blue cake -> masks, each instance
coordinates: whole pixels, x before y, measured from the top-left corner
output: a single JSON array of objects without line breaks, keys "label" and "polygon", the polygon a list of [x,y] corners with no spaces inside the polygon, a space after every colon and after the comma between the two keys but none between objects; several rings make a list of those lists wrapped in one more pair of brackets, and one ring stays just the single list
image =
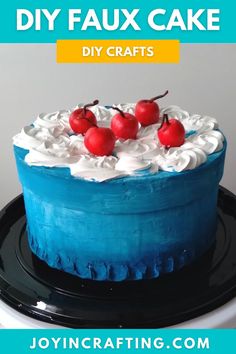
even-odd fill
[{"label": "blue cake", "polygon": [[[177,271],[197,260],[214,244],[217,224],[217,204],[218,186],[223,174],[226,145],[225,138],[218,128],[217,120],[208,116],[192,115],[176,106],[161,108],[161,117],[166,114],[179,120],[187,131],[183,146],[166,148],[160,144],[156,133],[160,123],[140,128],[136,139],[117,140],[112,156],[94,156],[85,148],[83,135],[72,133],[69,123],[70,111],[61,111],[50,114],[40,114],[33,124],[26,127],[14,137],[14,149],[19,177],[22,185],[26,211],[28,239],[31,250],[38,257],[52,267],[86,279],[102,281],[114,281],[135,280],[156,278],[163,274]],[[100,106],[90,108],[96,116],[99,126],[108,127],[115,112],[111,109]],[[118,105],[123,111],[134,113],[134,104]]]}]

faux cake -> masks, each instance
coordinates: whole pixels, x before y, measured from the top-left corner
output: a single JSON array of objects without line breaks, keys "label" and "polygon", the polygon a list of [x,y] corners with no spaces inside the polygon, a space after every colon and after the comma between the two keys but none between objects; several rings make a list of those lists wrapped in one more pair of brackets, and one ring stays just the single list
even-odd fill
[{"label": "faux cake", "polygon": [[[19,177],[22,185],[26,211],[28,239],[32,252],[50,266],[83,278],[104,281],[118,281],[156,278],[165,273],[177,271],[198,259],[214,244],[217,224],[217,199],[219,183],[223,175],[226,141],[218,126],[216,119],[196,114],[191,114],[176,106],[161,108],[155,121],[146,121],[146,115],[134,104],[119,104],[113,108],[95,105],[86,107],[87,117],[76,133],[72,117],[74,109],[39,115],[32,125],[27,126],[14,137],[14,148]],[[121,117],[112,120],[116,114],[131,120],[130,129],[123,129]],[[84,114],[84,105],[78,105],[77,112]],[[171,142],[179,140],[179,144]]]}]

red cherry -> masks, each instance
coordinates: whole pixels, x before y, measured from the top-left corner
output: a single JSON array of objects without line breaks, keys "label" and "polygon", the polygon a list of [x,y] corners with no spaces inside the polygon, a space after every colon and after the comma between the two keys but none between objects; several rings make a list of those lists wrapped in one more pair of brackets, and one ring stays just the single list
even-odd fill
[{"label": "red cherry", "polygon": [[177,147],[182,146],[185,140],[185,130],[183,124],[178,120],[174,118],[169,119],[167,114],[164,114],[163,120],[161,125],[159,129],[158,130],[158,137],[161,144],[167,147]]},{"label": "red cherry", "polygon": [[86,148],[90,151],[89,152],[95,155],[100,156],[107,156],[111,155],[114,149],[116,140],[114,134],[110,128],[104,128],[94,127],[89,129],[85,135],[84,143]]},{"label": "red cherry", "polygon": [[88,107],[91,107],[96,105],[100,102],[96,99],[93,103],[85,105],[83,108],[79,108],[77,109],[70,115],[69,120],[70,125],[73,131],[78,134],[85,134],[90,128],[95,126],[97,125],[97,121],[95,116],[93,112],[88,109]]},{"label": "red cherry", "polygon": [[141,124],[142,126],[146,126],[157,123],[159,121],[160,115],[160,110],[158,104],[154,101],[161,98],[165,97],[168,93],[168,91],[167,91],[162,95],[160,95],[148,100],[146,99],[138,101],[135,108],[135,115],[137,119]]},{"label": "red cherry", "polygon": [[112,119],[111,124],[111,128],[116,137],[119,138],[127,140],[128,139],[136,139],[137,134],[139,127],[138,121],[137,120],[135,116],[129,113],[124,113],[123,111],[116,107],[110,107],[113,109],[118,111],[119,113],[115,115]]}]

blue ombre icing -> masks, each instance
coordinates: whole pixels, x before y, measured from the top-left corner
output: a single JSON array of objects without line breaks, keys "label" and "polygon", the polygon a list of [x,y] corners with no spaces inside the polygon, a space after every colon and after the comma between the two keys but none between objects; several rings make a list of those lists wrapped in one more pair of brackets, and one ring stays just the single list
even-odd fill
[{"label": "blue ombre icing", "polygon": [[191,263],[207,251],[214,242],[217,222],[217,202],[218,186],[223,173],[226,145],[226,141],[222,150],[209,155],[206,162],[194,169],[178,173],[159,171],[158,173],[124,177],[105,181],[101,183],[71,176],[70,168],[45,167],[29,166],[24,159],[28,151],[18,147],[14,147],[18,171],[23,190],[27,219],[29,243],[33,252],[50,266],[87,279],[117,281],[156,278],[161,274],[175,271]]}]

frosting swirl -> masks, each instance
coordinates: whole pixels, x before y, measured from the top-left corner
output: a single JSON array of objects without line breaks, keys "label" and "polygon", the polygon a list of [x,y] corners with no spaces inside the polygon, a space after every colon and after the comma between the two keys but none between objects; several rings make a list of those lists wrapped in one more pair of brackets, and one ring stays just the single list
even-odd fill
[{"label": "frosting swirl", "polygon": [[[202,116],[195,114],[191,115],[177,106],[169,106],[161,109],[161,116],[165,113],[181,121],[187,133],[185,142],[181,147],[166,149],[159,143],[157,136],[157,130],[161,124],[156,124],[146,127],[140,127],[136,140],[117,140],[113,156],[97,157],[90,154],[84,146],[82,135],[74,135],[70,128],[69,119],[72,110],[65,110],[47,114],[40,114],[32,125],[24,127],[13,139],[14,145],[29,151],[25,158],[27,164],[36,166],[59,167],[65,167],[69,168],[72,176],[100,182],[111,179],[131,175],[140,175],[148,173],[156,173],[160,170],[172,172],[179,172],[196,168],[207,160],[207,156],[222,149],[224,137],[218,129],[217,119],[207,116]],[[91,108],[97,118],[99,126],[109,127],[111,118],[117,113],[113,110],[102,106],[95,106]],[[134,113],[135,104],[118,104],[117,106],[125,112]]]}]

